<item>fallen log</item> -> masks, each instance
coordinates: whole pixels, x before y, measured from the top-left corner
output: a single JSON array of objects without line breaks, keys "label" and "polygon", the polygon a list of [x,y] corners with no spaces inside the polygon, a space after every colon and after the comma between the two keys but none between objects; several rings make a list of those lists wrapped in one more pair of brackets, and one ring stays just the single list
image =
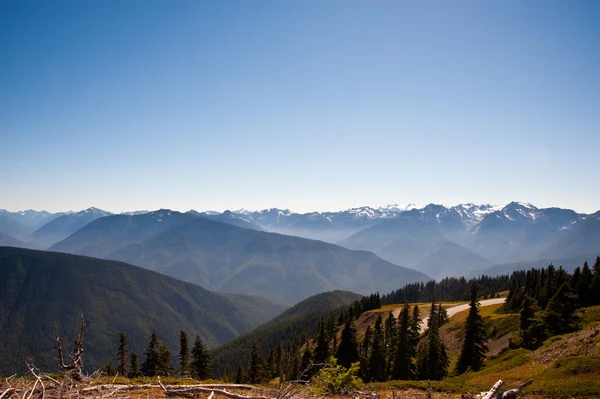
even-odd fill
[{"label": "fallen log", "polygon": [[518,387],[503,393],[501,399],[513,399],[517,397],[518,393],[520,393],[524,388],[528,386],[532,383],[532,379],[530,379]]},{"label": "fallen log", "polygon": [[262,389],[251,385],[239,384],[201,384],[179,385],[165,385],[161,383],[159,384],[138,384],[134,385],[124,384],[109,384],[95,385],[83,388],[79,390],[81,393],[99,390],[111,390],[115,389],[124,390],[149,389],[156,388],[160,388],[164,390],[171,390],[195,388],[224,389],[254,390],[262,390]]},{"label": "fallen log", "polygon": [[482,398],[483,399],[496,399],[498,396],[498,391],[502,388],[505,383],[503,380],[498,380],[494,385]]},{"label": "fallen log", "polygon": [[206,388],[197,386],[192,388],[180,389],[166,390],[165,392],[166,396],[190,396],[196,393],[209,393],[213,394],[215,393],[223,395],[228,397],[232,399],[273,399],[272,397],[260,396],[248,396],[229,392],[225,390],[212,388]]}]

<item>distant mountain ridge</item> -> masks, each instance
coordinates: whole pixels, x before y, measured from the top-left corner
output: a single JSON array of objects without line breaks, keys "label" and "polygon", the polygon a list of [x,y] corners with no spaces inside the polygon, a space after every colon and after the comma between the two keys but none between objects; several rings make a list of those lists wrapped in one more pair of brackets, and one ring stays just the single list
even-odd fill
[{"label": "distant mountain ridge", "polygon": [[[465,203],[449,207],[433,203],[420,208],[413,204],[402,205],[392,204],[378,208],[366,206],[335,212],[296,213],[286,209],[273,208],[257,211],[241,210],[221,212],[189,210],[187,214],[248,229],[277,233],[324,241],[353,249],[370,251],[390,262],[415,269],[438,278],[448,275],[456,276],[500,264],[506,264],[533,259],[558,259],[578,257],[598,252],[600,229],[594,216],[554,207],[538,208],[531,204],[522,202],[512,202],[502,207],[486,204]],[[22,246],[46,248],[73,233],[75,226],[62,233],[39,237],[28,236],[27,229],[18,218],[35,211],[8,214],[0,212],[0,232],[23,242]],[[137,216],[153,212],[135,211],[124,215]],[[58,223],[52,221],[39,230],[56,230],[49,227]]]},{"label": "distant mountain ridge", "polygon": [[244,228],[187,213],[163,210],[140,215],[115,215],[97,219],[64,240],[52,246],[50,250],[117,260],[140,266],[214,290],[267,296],[288,303],[294,303],[320,292],[342,289],[368,294],[372,292],[393,290],[410,282],[426,281],[429,277],[419,272],[390,263],[369,252],[352,250],[320,241]]},{"label": "distant mountain ridge", "polygon": [[94,220],[102,217],[112,215],[112,213],[96,208],[92,207],[78,212],[65,214],[54,219],[37,230],[31,235],[35,242],[44,247],[46,247],[69,236],[85,225]]}]

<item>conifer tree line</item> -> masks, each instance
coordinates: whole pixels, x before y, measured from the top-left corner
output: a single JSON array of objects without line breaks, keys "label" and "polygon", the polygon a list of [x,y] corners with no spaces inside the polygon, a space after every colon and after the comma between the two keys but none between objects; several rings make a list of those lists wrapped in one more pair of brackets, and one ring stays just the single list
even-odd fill
[{"label": "conifer tree line", "polygon": [[591,306],[600,304],[600,257],[597,257],[592,269],[586,261],[582,267],[577,267],[571,275],[561,267],[557,269],[552,265],[539,269],[534,268],[522,273],[524,279],[516,279],[511,282],[511,288],[504,307],[506,311],[520,314],[520,334],[510,342],[513,347],[521,346],[531,349],[537,348],[549,337],[574,331],[580,328],[580,317],[576,311],[582,307]]},{"label": "conifer tree line", "polygon": [[[317,333],[310,341],[305,335],[300,342],[293,341],[287,348],[279,346],[264,357],[255,343],[251,348],[250,361],[246,364],[239,364],[233,379],[236,383],[263,383],[276,378],[283,380],[309,380],[333,355],[337,360],[338,365],[348,368],[359,362],[360,366],[360,377],[365,381],[412,380],[440,380],[449,374],[449,362],[446,347],[440,336],[440,328],[449,321],[446,310],[434,301],[429,311],[430,315],[425,333],[421,334],[420,310],[417,304],[411,308],[406,301],[397,319],[391,312],[384,316],[380,313],[373,327],[367,326],[363,339],[359,341],[354,324],[356,317],[351,310],[346,313],[342,324],[331,330],[327,322],[321,319]],[[486,327],[478,309],[478,286],[474,283],[470,289],[471,297],[471,305],[465,328],[465,341],[455,373],[462,373],[470,369],[477,370],[481,368],[487,351],[486,342]],[[226,378],[230,378],[227,370]]]},{"label": "conifer tree line", "polygon": [[187,333],[183,329],[179,333],[179,339],[180,347],[178,357],[178,364],[174,365],[171,354],[165,343],[158,338],[156,330],[153,329],[148,340],[148,345],[144,353],[144,360],[140,365],[137,353],[128,351],[128,340],[124,333],[118,333],[119,343],[116,354],[117,367],[113,366],[112,362],[107,363],[101,370],[108,375],[118,375],[133,378],[144,376],[171,376],[192,377],[202,380],[212,378],[211,354],[198,334],[191,349]]},{"label": "conifer tree line", "polygon": [[516,271],[512,276],[507,275],[503,275],[492,277],[484,275],[473,279],[468,280],[463,277],[458,278],[454,277],[446,277],[438,282],[434,280],[424,283],[412,283],[381,297],[381,305],[407,302],[429,302],[433,298],[439,301],[466,301],[470,300],[471,294],[471,287],[474,283],[478,285],[480,294],[485,298],[489,298],[502,291],[509,290],[513,279],[522,278]]},{"label": "conifer tree line", "polygon": [[[295,320],[289,324],[277,334],[266,336],[256,334],[248,344],[249,348],[255,341],[264,359],[268,358],[270,351],[279,347],[290,357],[290,351],[294,352],[294,348],[298,349],[302,347],[309,338],[318,335],[323,321],[324,328],[328,337],[333,337],[331,343],[337,345],[335,334],[351,315],[354,319],[367,311],[381,308],[380,295],[376,293],[363,297],[358,300],[334,310],[322,311],[314,310],[299,323]],[[235,347],[235,356],[229,357],[235,361],[222,362],[217,359],[213,362],[213,369],[216,376],[223,377],[226,371],[234,378],[241,364],[245,369],[251,357],[251,352],[247,348]],[[292,374],[296,380],[297,374],[292,370],[285,375]],[[300,356],[301,361],[303,351]],[[300,368],[301,362],[297,366]]]}]

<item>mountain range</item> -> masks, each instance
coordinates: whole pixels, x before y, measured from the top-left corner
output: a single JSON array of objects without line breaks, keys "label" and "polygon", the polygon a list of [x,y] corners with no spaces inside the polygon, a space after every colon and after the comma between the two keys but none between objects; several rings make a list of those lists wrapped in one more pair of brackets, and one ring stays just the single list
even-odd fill
[{"label": "mountain range", "polygon": [[86,336],[85,366],[93,371],[113,358],[118,342],[118,333],[122,332],[128,337],[130,350],[142,355],[152,328],[156,329],[159,338],[165,341],[172,353],[177,353],[179,330],[184,329],[193,338],[198,333],[209,347],[214,347],[251,330],[282,312],[286,306],[258,297],[230,294],[218,294],[189,283],[184,282],[138,267],[119,262],[65,254],[17,248],[0,247],[0,371],[0,375],[7,375],[23,369],[25,359],[31,357],[37,366],[44,370],[53,371],[58,369],[56,358],[54,336],[59,333],[67,343],[72,339],[83,314],[90,327]]},{"label": "mountain range", "polygon": [[[433,204],[418,209],[414,204],[404,205],[394,204],[377,208],[367,206],[338,212],[323,212],[299,213],[275,208],[258,211],[199,212],[191,209],[185,215],[261,232],[277,233],[326,242],[350,249],[368,251],[391,263],[416,270],[436,278],[466,274],[498,265],[550,259],[586,259],[597,253],[600,242],[600,225],[598,213],[588,215],[561,208],[538,208],[528,203],[512,202],[503,207],[467,203],[449,207]],[[173,241],[162,255],[163,245],[156,237],[151,248],[140,244],[152,236],[168,230],[168,220],[162,227],[152,226],[146,231],[139,225],[129,238],[120,235],[121,241],[112,239],[112,228],[124,221],[123,217],[136,217],[153,212],[139,211],[116,215],[94,208],[82,211],[59,214],[32,211],[16,212],[0,211],[0,241],[16,246],[72,252],[93,256],[114,258],[145,265],[212,288],[236,286],[231,281],[231,267],[239,271],[248,259],[239,258],[240,251],[236,249],[236,261],[225,257],[222,261],[226,266],[216,267],[221,275],[206,276],[206,270],[198,274],[196,269],[204,269],[215,262],[190,260],[199,243],[176,250]],[[103,219],[117,224],[99,235],[83,230],[92,222]],[[88,244],[80,243],[72,248],[61,241],[80,240],[87,235]],[[292,263],[305,262],[298,250]],[[259,234],[257,240],[265,240],[269,236]],[[167,241],[169,233],[165,233],[159,239]],[[229,242],[223,241],[220,248],[229,247]],[[334,287],[324,284],[329,289],[350,287]],[[207,230],[198,235],[211,235]],[[262,254],[255,260],[263,262]],[[263,263],[262,268],[265,273],[268,267]],[[200,251],[206,255],[207,247]]]},{"label": "mountain range", "polygon": [[497,264],[540,259],[578,258],[582,261],[596,253],[600,244],[600,227],[597,213],[591,215],[581,214],[569,209],[553,208],[538,208],[530,204],[512,202],[503,207],[488,205],[462,204],[450,207],[433,204],[420,208],[412,207],[358,208],[336,214],[324,213],[295,214],[285,210],[273,209],[255,212],[242,211],[238,215],[268,231],[284,231],[288,234],[295,234],[317,239],[326,237],[345,237],[335,242],[343,247],[370,251],[393,263],[418,270],[438,279],[448,275],[458,276],[473,270],[481,270]]},{"label": "mountain range", "polygon": [[429,277],[422,273],[390,263],[369,252],[352,250],[321,241],[245,228],[195,215],[167,210],[160,210],[140,215],[115,215],[97,219],[64,240],[53,245],[49,250],[124,261],[217,291],[261,295],[292,304],[318,293],[337,289],[348,290],[366,294],[377,291],[387,292],[411,282],[426,281]]}]

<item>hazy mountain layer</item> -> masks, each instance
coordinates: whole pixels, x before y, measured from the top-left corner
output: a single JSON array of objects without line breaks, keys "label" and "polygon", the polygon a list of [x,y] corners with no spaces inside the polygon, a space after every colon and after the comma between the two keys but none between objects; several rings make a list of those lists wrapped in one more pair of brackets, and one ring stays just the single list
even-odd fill
[{"label": "hazy mountain layer", "polygon": [[[367,294],[376,291],[387,292],[410,282],[421,281],[428,279],[424,274],[393,264],[365,251],[354,251],[324,242],[242,228],[227,224],[176,212],[160,211],[163,217],[158,217],[156,212],[144,215],[121,217],[112,216],[94,221],[67,239],[53,246],[52,250],[121,260],[153,270],[221,292],[232,292],[264,295],[288,303],[294,303],[315,294],[336,289],[344,289]],[[170,228],[157,228],[166,225]]]}]

